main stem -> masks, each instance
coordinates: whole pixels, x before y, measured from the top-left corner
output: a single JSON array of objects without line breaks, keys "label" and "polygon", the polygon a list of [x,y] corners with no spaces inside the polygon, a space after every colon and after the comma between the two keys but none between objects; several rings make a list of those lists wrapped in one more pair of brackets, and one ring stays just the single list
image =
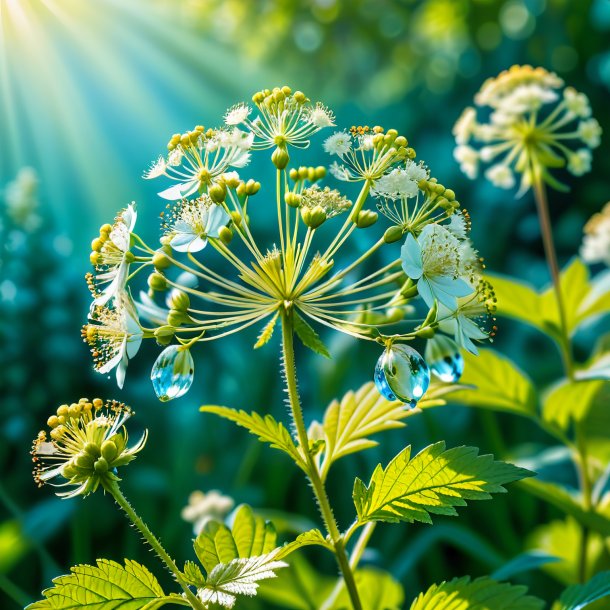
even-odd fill
[{"label": "main stem", "polygon": [[162,545],[135,511],[123,494],[116,482],[107,489],[114,498],[117,503],[158,556],[167,567],[183,590],[188,601],[195,610],[205,610],[204,604],[195,596],[181,576],[181,572],[177,566]]},{"label": "main stem", "polygon": [[326,490],[317,466],[309,450],[309,442],[298,394],[294,353],[292,318],[287,311],[282,310],[282,345],[286,379],[286,384],[289,400],[289,404],[300,444],[307,464],[307,474],[310,480],[325,526],[334,546],[336,559],[346,585],[352,605],[354,610],[362,610],[361,604],[352,569],[348,559],[343,538],[340,532],[332,510]]},{"label": "main stem", "polygon": [[[561,342],[560,340],[562,358],[566,375],[570,381],[574,381],[574,368],[572,359],[571,346],[560,280],[560,276],[549,213],[546,187],[539,172],[534,172],[533,187],[546,258],[553,284],[560,320]],[[586,444],[581,426],[578,422],[575,429],[576,438],[576,447],[578,451],[578,466],[583,502],[586,510],[590,510],[592,505],[592,487],[588,472]],[[587,555],[589,535],[589,529],[583,525],[578,556],[578,577],[581,582],[585,582],[587,573]]]}]

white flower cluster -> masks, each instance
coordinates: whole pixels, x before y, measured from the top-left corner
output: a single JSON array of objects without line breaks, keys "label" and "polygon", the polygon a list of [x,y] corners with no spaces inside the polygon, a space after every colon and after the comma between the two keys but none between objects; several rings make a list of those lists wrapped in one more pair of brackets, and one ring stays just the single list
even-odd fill
[{"label": "white flower cluster", "polygon": [[566,167],[572,175],[580,176],[590,171],[592,158],[591,149],[599,147],[602,130],[597,120],[591,117],[591,108],[587,96],[569,87],[565,87],[561,78],[545,69],[528,66],[513,66],[512,68],[485,82],[475,97],[475,105],[489,110],[489,122],[479,121],[475,107],[466,108],[452,129],[457,144],[453,155],[464,173],[471,179],[477,178],[481,164],[491,164],[483,175],[498,188],[511,189],[517,183],[516,174],[521,174],[520,192],[527,190],[535,180],[543,180],[554,188],[563,189],[563,185],[549,173],[549,168]]}]

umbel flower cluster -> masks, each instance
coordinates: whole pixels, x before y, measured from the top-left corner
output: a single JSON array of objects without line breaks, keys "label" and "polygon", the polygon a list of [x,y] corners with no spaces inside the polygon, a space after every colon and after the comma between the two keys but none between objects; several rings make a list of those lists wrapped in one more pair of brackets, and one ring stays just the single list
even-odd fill
[{"label": "umbel flower cluster", "polygon": [[488,165],[483,175],[497,187],[511,189],[516,183],[516,175],[520,175],[520,193],[527,191],[535,182],[542,181],[556,189],[565,190],[565,186],[552,175],[550,170],[564,167],[573,175],[580,176],[590,171],[592,158],[591,150],[599,146],[602,130],[597,120],[593,118],[589,101],[586,95],[564,85],[563,79],[541,67],[521,66],[516,65],[485,82],[475,97],[476,107],[466,107],[453,129],[457,145],[454,155],[464,173],[472,179],[478,177],[480,165]]},{"label": "umbel flower cluster", "polygon": [[[153,366],[151,380],[161,401],[181,396],[190,388],[194,376],[193,345],[224,338],[253,326],[260,329],[255,349],[269,342],[278,319],[289,318],[294,331],[305,345],[323,354],[326,350],[313,326],[324,326],[384,346],[373,377],[383,395],[414,405],[428,387],[431,371],[447,381],[457,381],[462,371],[461,347],[476,353],[475,343],[493,335],[494,292],[482,277],[482,261],[469,239],[470,219],[453,192],[438,182],[397,130],[363,126],[333,132],[321,140],[320,165],[313,167],[290,164],[296,149],[308,148],[318,132],[335,126],[335,115],[321,103],[312,103],[304,93],[280,87],[254,93],[251,104],[240,103],[227,110],[224,126],[213,128],[199,126],[170,138],[166,154],[155,160],[143,178],[172,180],[158,195],[169,202],[162,216],[160,242],[150,246],[135,232],[136,206],[134,202],[118,213],[113,223],[104,225],[92,243],[91,261],[95,270],[86,277],[94,299],[82,337],[90,345],[96,370],[105,375],[115,368],[118,385],[122,386],[128,361],[135,356],[143,339],[154,339],[163,349]],[[270,150],[276,178],[267,188],[246,173],[251,155]],[[275,239],[262,244],[261,229],[268,230],[271,216],[277,216]],[[358,231],[370,237],[365,252],[349,246]],[[428,340],[424,358],[408,344],[416,338]],[[142,272],[148,273],[148,291],[133,289]],[[146,212],[157,213],[155,204],[147,204]],[[336,187],[348,182],[346,193]]]}]

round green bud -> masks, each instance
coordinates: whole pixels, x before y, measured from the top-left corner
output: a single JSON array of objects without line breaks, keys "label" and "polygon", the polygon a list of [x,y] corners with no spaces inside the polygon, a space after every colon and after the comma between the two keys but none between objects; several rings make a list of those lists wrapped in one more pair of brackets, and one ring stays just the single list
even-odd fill
[{"label": "round green bud", "polygon": [[285,193],[285,201],[287,205],[294,208],[299,208],[301,201],[301,196],[298,194],[290,191]]},{"label": "round green bud", "polygon": [[100,449],[98,445],[94,443],[90,442],[87,442],[84,447],[84,452],[93,457],[98,457],[100,454]]},{"label": "round green bud", "polygon": [[227,177],[226,173],[222,178],[224,183],[228,188],[232,188],[234,189],[238,187],[240,183],[241,182],[239,178],[235,176],[231,176],[227,178]]},{"label": "round green bud", "polygon": [[124,259],[126,263],[130,264],[134,262],[135,260],[135,256],[132,251],[127,251],[126,253],[125,251]]},{"label": "round green bud", "polygon": [[399,226],[392,226],[387,229],[384,234],[383,239],[384,237],[384,242],[389,244],[397,241],[401,239],[403,235],[403,229]]},{"label": "round green bud", "polygon": [[51,428],[55,428],[59,425],[59,421],[57,416],[54,415],[49,417],[47,421],[47,425]]},{"label": "round green bud", "polygon": [[77,456],[75,460],[75,464],[81,469],[88,470],[92,468],[94,463],[95,459],[94,457],[87,453],[82,453]]},{"label": "round green bud", "polygon": [[444,195],[447,199],[451,201],[455,199],[455,192],[451,189],[446,189],[444,193]]},{"label": "round green bud", "polygon": [[224,226],[220,228],[219,233],[219,239],[226,245],[230,243],[233,238],[233,233],[230,228],[226,227],[228,226]]},{"label": "round green bud", "polygon": [[185,292],[177,289],[172,291],[169,301],[170,308],[179,311],[186,311],[190,306],[190,300],[189,295]]},{"label": "round green bud", "polygon": [[236,192],[239,197],[244,197],[246,194],[246,187],[245,182],[241,181],[237,187]]},{"label": "round green bud", "polygon": [[406,157],[410,159],[414,159],[416,156],[416,151],[412,148],[407,148],[406,151]]},{"label": "round green bud", "polygon": [[298,103],[301,104],[305,103],[307,100],[307,98],[304,93],[300,91],[296,91],[293,95],[294,100]]},{"label": "round green bud", "polygon": [[434,329],[429,326],[420,329],[415,332],[415,336],[422,338],[429,339],[433,337],[434,337],[435,333]]},{"label": "round green bud", "polygon": [[68,415],[69,409],[69,405],[65,404],[59,406],[56,412],[57,412],[57,416],[64,416]]},{"label": "round green bud", "polygon": [[403,136],[399,136],[394,140],[394,145],[398,147],[406,147],[408,143],[407,139]]},{"label": "round green bud", "polygon": [[239,226],[242,222],[242,218],[241,214],[237,211],[233,211],[230,213],[232,221],[235,226]]},{"label": "round green bud", "polygon": [[295,181],[299,178],[298,171],[296,168],[291,168],[289,171],[289,176],[291,180]]},{"label": "round green bud", "polygon": [[358,228],[366,228],[373,225],[378,219],[378,214],[371,210],[361,210],[356,218],[355,223]]},{"label": "round green bud", "polygon": [[403,309],[398,307],[394,307],[387,310],[386,315],[386,323],[396,323],[401,321],[404,317],[405,313]]},{"label": "round green bud", "polygon": [[153,272],[153,273],[149,275],[147,281],[150,288],[154,291],[165,291],[168,287],[166,278],[161,274],[157,272]]},{"label": "round green bud", "polygon": [[274,151],[271,157],[271,159],[276,168],[281,170],[286,168],[290,160],[290,157],[286,149],[278,147]]},{"label": "round green bud", "polygon": [[156,340],[158,344],[164,346],[169,344],[172,340],[175,334],[176,329],[172,326],[168,325],[164,325],[155,329],[154,334]]},{"label": "round green bud", "polygon": [[92,251],[90,255],[90,261],[92,265],[97,266],[99,263],[101,259],[101,254],[96,251]]},{"label": "round green bud", "polygon": [[91,249],[94,251],[99,251],[105,242],[100,238],[96,238],[92,240],[91,245]]},{"label": "round green bud", "polygon": [[226,196],[226,187],[221,183],[217,183],[212,186],[208,189],[208,194],[212,200],[216,203],[221,203],[225,200]]},{"label": "round green bud", "polygon": [[307,178],[308,176],[308,168],[305,166],[300,166],[298,170],[298,173],[299,179],[303,180]]},{"label": "round green bud", "polygon": [[169,326],[175,327],[179,327],[181,324],[189,321],[188,315],[183,312],[174,309],[170,309],[167,318],[167,322]]},{"label": "round green bud", "polygon": [[321,206],[315,206],[313,209],[309,208],[300,208],[301,216],[305,224],[310,228],[315,229],[325,222],[327,217],[325,212]]},{"label": "round green bud", "polygon": [[152,260],[154,267],[158,270],[163,270],[169,268],[172,264],[168,257],[166,253],[161,250],[157,250],[153,256]]},{"label": "round green bud", "polygon": [[246,193],[249,197],[250,196],[254,195],[260,190],[261,186],[260,182],[258,182],[252,179],[250,179],[246,182],[245,187]]},{"label": "round green bud", "polygon": [[108,463],[104,457],[101,457],[95,461],[94,465],[94,469],[97,473],[102,474],[106,473],[107,472],[109,468]]},{"label": "round green bud", "polygon": [[101,449],[101,455],[108,463],[112,463],[112,461],[116,458],[118,454],[118,450],[116,444],[111,440],[107,440],[102,443]]},{"label": "round green bud", "polygon": [[317,166],[315,169],[315,180],[319,180],[325,177],[327,173],[326,167],[322,166]]}]

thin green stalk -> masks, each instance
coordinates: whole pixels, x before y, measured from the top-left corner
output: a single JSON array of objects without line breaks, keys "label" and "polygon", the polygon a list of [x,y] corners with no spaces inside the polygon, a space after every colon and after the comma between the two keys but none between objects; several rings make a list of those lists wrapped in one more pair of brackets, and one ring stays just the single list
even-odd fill
[{"label": "thin green stalk", "polygon": [[[579,455],[579,461],[578,465],[579,475],[584,507],[588,511],[592,509],[592,483],[589,475],[588,464],[588,458],[586,446],[586,439],[583,431],[581,422],[577,422],[575,427],[576,443]],[[589,528],[583,525],[581,535],[578,557],[578,578],[581,583],[586,582],[588,569],[587,560],[588,545],[590,533]]]},{"label": "thin green stalk", "polygon": [[282,314],[282,345],[287,389],[290,407],[299,442],[305,457],[307,468],[307,474],[312,486],[325,526],[334,546],[336,559],[346,585],[352,605],[354,610],[362,610],[361,604],[354,577],[347,555],[343,538],[340,532],[332,510],[328,496],[317,466],[309,449],[309,443],[301,406],[298,394],[294,353],[293,334],[293,323],[290,314],[283,309]]},{"label": "thin green stalk", "polygon": [[188,601],[195,610],[205,610],[205,606],[193,593],[183,578],[180,570],[159,541],[144,522],[135,511],[123,494],[119,487],[118,483],[115,482],[106,488],[106,489],[113,497],[121,509],[125,512],[127,516],[143,537],[170,571],[175,579],[183,590]]},{"label": "thin green stalk", "polygon": [[[354,572],[357,568],[363,553],[366,548],[375,528],[376,524],[375,522],[369,522],[363,528],[350,555],[349,566]],[[320,610],[328,610],[333,607],[345,584],[344,578],[340,578],[329,596]]]},{"label": "thin green stalk", "polygon": [[559,314],[561,338],[560,343],[561,353],[565,371],[567,376],[570,380],[574,380],[574,369],[571,354],[571,348],[564,303],[560,281],[560,275],[550,218],[545,184],[538,172],[534,171],[534,178],[533,187],[539,221],[546,258],[553,285]]}]

